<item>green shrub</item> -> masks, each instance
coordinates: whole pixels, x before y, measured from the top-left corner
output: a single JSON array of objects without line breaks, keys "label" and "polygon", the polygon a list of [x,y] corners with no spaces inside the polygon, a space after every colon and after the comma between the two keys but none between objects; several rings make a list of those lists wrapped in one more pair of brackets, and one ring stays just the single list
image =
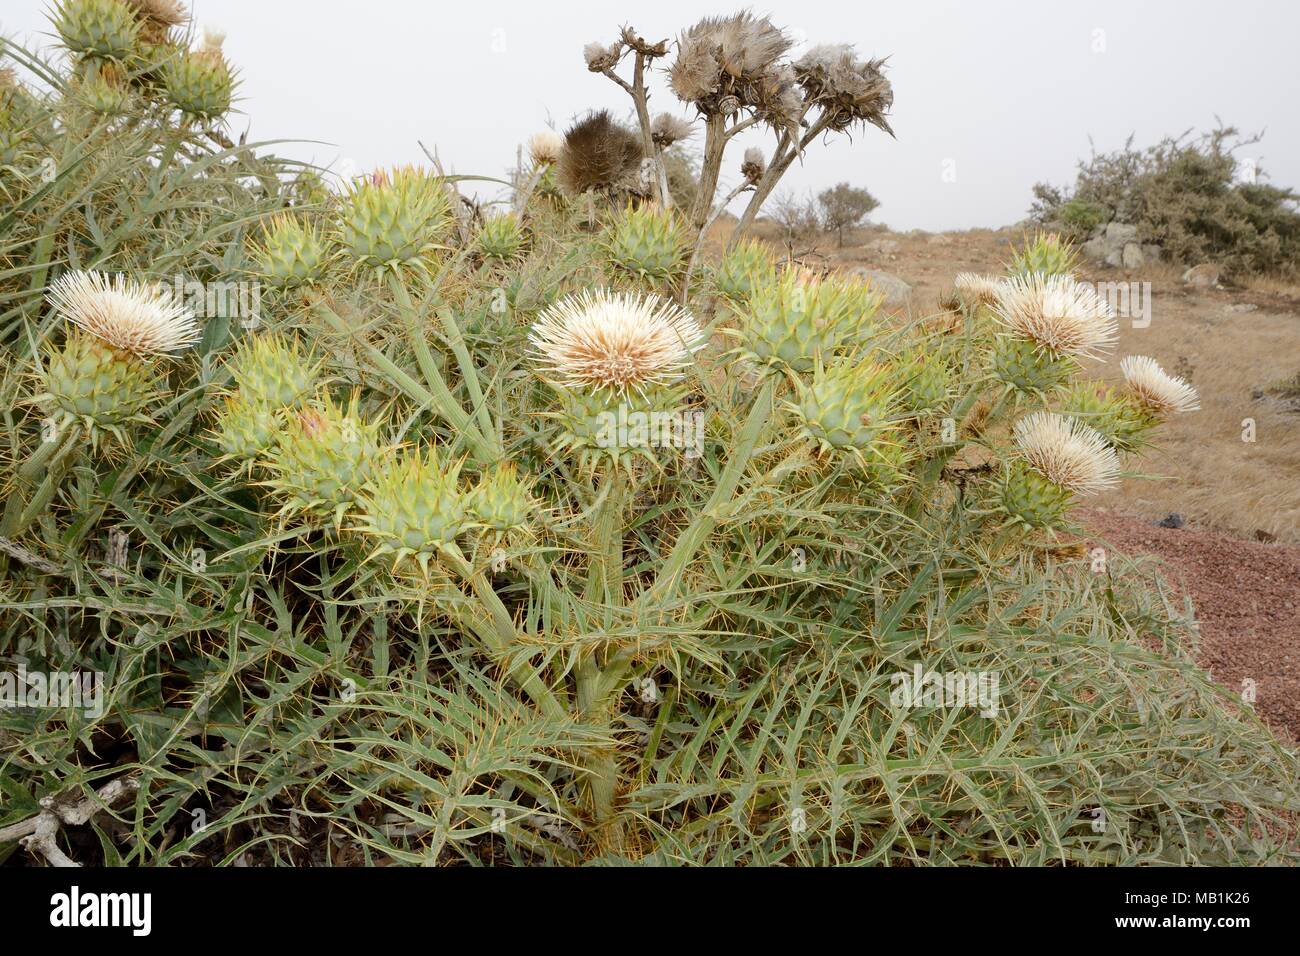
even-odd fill
[{"label": "green shrub", "polygon": [[1235,153],[1258,139],[1241,140],[1236,129],[1222,126],[1199,138],[1170,137],[1145,150],[1134,149],[1131,138],[1122,149],[1110,154],[1095,154],[1081,164],[1073,190],[1063,190],[1044,184],[1037,185],[1031,215],[1042,223],[1059,223],[1077,237],[1099,224],[1110,220],[1137,225],[1141,242],[1159,244],[1172,261],[1191,265],[1213,261],[1229,276],[1268,272],[1295,275],[1300,266],[1300,193],[1264,182],[1264,172],[1239,160]]}]

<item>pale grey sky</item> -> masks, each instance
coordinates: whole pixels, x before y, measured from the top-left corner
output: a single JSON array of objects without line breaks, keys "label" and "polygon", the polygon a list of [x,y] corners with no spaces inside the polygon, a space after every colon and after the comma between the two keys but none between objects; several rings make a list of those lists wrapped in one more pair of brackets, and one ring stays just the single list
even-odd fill
[{"label": "pale grey sky", "polygon": [[[1300,5],[1288,0],[1181,0],[912,0],[892,3],[771,0],[752,6],[805,42],[853,42],[863,54],[889,55],[897,141],[871,129],[811,150],[782,184],[801,193],[845,180],[868,187],[882,203],[874,218],[896,228],[944,229],[1006,225],[1024,217],[1035,180],[1071,181],[1075,160],[1087,154],[1090,134],[1100,150],[1114,149],[1132,132],[1140,145],[1191,127],[1210,128],[1217,116],[1248,131],[1267,130],[1263,143],[1242,154],[1258,161],[1278,185],[1300,186],[1300,79],[1294,47],[1300,28]],[[671,36],[703,15],[734,12],[741,4],[677,0],[635,3],[493,0],[453,3],[404,0],[197,0],[196,21],[227,31],[226,53],[242,74],[241,100],[229,123],[237,136],[248,127],[250,140],[289,139],[326,141],[278,146],[282,153],[323,164],[349,162],[355,170],[423,159],[417,140],[435,149],[454,172],[500,176],[514,158],[515,146],[551,119],[560,128],[590,106],[627,111],[627,95],[583,66],[581,47],[591,40],[611,41],[624,21],[652,40]],[[12,38],[49,42],[44,0],[2,0],[0,31]],[[686,113],[660,79],[651,108]],[[739,150],[728,175],[738,178]]]}]

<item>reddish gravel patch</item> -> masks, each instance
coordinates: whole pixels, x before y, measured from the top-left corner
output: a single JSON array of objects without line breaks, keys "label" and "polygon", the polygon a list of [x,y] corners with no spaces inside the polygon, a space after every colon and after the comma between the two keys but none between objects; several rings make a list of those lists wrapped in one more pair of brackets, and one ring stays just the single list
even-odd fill
[{"label": "reddish gravel patch", "polygon": [[1211,671],[1217,681],[1239,692],[1245,679],[1256,681],[1256,711],[1282,738],[1293,744],[1300,739],[1300,547],[1246,541],[1206,531],[1162,528],[1141,519],[1101,509],[1083,511],[1083,522],[1117,549],[1129,555],[1150,554],[1162,560],[1167,579],[1190,595],[1201,628],[1199,664]]}]

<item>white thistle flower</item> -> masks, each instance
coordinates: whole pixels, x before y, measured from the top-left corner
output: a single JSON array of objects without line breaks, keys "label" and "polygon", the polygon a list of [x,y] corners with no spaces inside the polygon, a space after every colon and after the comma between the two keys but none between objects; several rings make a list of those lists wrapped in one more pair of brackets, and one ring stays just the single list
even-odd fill
[{"label": "white thistle flower", "polygon": [[644,297],[600,289],[567,297],[541,314],[530,332],[530,342],[546,363],[545,371],[555,375],[562,385],[642,392],[649,386],[667,384],[680,376],[690,361],[692,352],[703,344],[703,334],[695,319],[688,312],[653,295]]},{"label": "white thistle flower", "polygon": [[209,27],[205,27],[203,31],[203,38],[200,50],[209,53],[221,53],[226,36],[226,32],[217,28]]},{"label": "white thistle flower", "polygon": [[1120,361],[1120,368],[1125,378],[1129,390],[1141,404],[1162,416],[1198,410],[1200,406],[1196,389],[1183,379],[1164,372],[1154,359],[1144,356],[1128,356]]},{"label": "white thistle flower", "polygon": [[533,134],[528,143],[528,151],[535,165],[554,164],[558,162],[564,147],[564,138],[554,130],[546,129]]},{"label": "white thistle flower", "polygon": [[194,344],[201,336],[195,316],[185,306],[174,301],[169,290],[157,285],[144,285],[119,273],[113,277],[94,271],[74,271],[63,274],[49,289],[47,296],[50,303],[63,318],[115,348],[142,356],[155,355],[176,351]]},{"label": "white thistle flower", "polygon": [[1053,483],[1074,493],[1087,494],[1104,490],[1114,484],[1120,472],[1119,457],[1099,432],[1075,419],[1048,412],[1037,412],[1018,421],[1014,428],[1014,438],[1021,454],[1029,465]]},{"label": "white thistle flower", "polygon": [[1103,351],[1112,347],[1117,337],[1118,323],[1108,303],[1091,288],[1066,275],[1045,276],[1036,273],[1002,282],[995,312],[1002,323],[1013,332],[1058,355],[1095,358]]},{"label": "white thistle flower", "polygon": [[992,306],[999,302],[1006,280],[1001,277],[965,272],[955,275],[954,286],[964,299]]}]

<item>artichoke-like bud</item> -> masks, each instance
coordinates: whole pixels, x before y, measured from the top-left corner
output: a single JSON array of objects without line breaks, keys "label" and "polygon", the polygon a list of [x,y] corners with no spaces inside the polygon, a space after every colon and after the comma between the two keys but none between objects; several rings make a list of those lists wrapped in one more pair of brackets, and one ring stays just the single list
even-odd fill
[{"label": "artichoke-like bud", "polygon": [[502,532],[522,529],[526,527],[536,506],[531,498],[528,485],[519,479],[515,463],[502,463],[485,475],[470,494],[468,500],[469,511],[478,523],[493,531]]},{"label": "artichoke-like bud", "polygon": [[1134,453],[1146,444],[1146,436],[1153,424],[1141,411],[1111,388],[1096,382],[1080,382],[1070,387],[1063,396],[1060,406],[1061,413],[1076,419],[1097,431],[1111,447],[1122,453]]},{"label": "artichoke-like bud", "polygon": [[186,51],[164,63],[161,68],[161,77],[169,101],[186,115],[208,120],[221,116],[230,108],[235,84],[234,78],[221,50],[221,40],[217,35],[209,34],[200,50]]},{"label": "artichoke-like bud", "polygon": [[443,547],[453,544],[469,523],[469,514],[466,497],[458,488],[460,465],[441,462],[435,448],[429,446],[423,454],[410,454],[381,468],[366,485],[360,499],[362,525],[358,529],[377,540],[376,553],[392,553],[399,558],[414,556],[426,569],[429,558],[436,555]]},{"label": "artichoke-like bud", "polygon": [[946,407],[950,396],[951,375],[947,365],[940,357],[917,350],[908,357],[903,366],[905,382],[904,399],[908,409],[915,413],[919,413],[940,410]]},{"label": "artichoke-like bud", "polygon": [[1019,247],[1013,247],[1012,258],[1007,267],[1012,277],[1026,277],[1037,274],[1047,277],[1069,275],[1078,263],[1078,253],[1071,242],[1053,233],[1039,232],[1032,239],[1026,238]]},{"label": "artichoke-like bud", "polygon": [[273,216],[268,225],[262,242],[252,249],[257,274],[274,286],[282,288],[294,288],[315,282],[323,273],[327,259],[325,243],[319,230],[299,217],[285,214]]},{"label": "artichoke-like bud", "polygon": [[487,219],[483,224],[476,238],[476,243],[479,251],[484,257],[504,261],[514,260],[523,248],[525,240],[522,227],[518,217],[512,214],[503,214]]},{"label": "artichoke-like bud", "polygon": [[358,183],[344,201],[337,228],[337,241],[359,264],[372,267],[418,265],[437,248],[437,241],[452,221],[448,192],[441,182],[414,167],[403,167],[388,174],[380,172]]},{"label": "artichoke-like bud", "polygon": [[688,246],[684,226],[672,213],[650,203],[637,208],[629,208],[607,229],[606,246],[611,263],[620,269],[640,277],[655,280],[668,279],[678,274],[685,265],[688,254]]},{"label": "artichoke-like bud", "polygon": [[1018,456],[1009,463],[1003,479],[1002,506],[1012,519],[1030,528],[1054,528],[1060,525],[1073,495],[1094,493],[1110,487],[1119,478],[1120,466],[1116,452],[1096,430],[1074,419],[1053,413],[1037,412],[1017,422],[1013,430]]},{"label": "artichoke-like bud", "polygon": [[1034,342],[1010,335],[999,335],[995,340],[992,355],[992,364],[995,377],[1006,385],[1026,394],[1049,395],[1064,386],[1078,370],[1078,364],[1068,356],[1056,356],[1050,350],[1038,346]]},{"label": "artichoke-like bud", "polygon": [[64,0],[53,12],[53,23],[68,50],[76,54],[116,60],[126,60],[134,50],[140,30],[140,24],[130,7],[122,0]]},{"label": "artichoke-like bud", "polygon": [[743,240],[728,251],[716,268],[712,272],[712,284],[717,293],[732,301],[743,301],[754,291],[756,284],[775,282],[775,272],[771,257],[764,246],[756,240]]},{"label": "artichoke-like bud", "polygon": [[740,317],[739,328],[729,333],[740,339],[739,351],[757,363],[785,371],[811,372],[818,360],[829,361],[837,354],[860,345],[869,335],[873,319],[882,297],[860,278],[845,276],[818,277],[802,270],[788,269],[778,278],[755,286],[742,305],[734,307]]},{"label": "artichoke-like bud", "polygon": [[887,370],[868,361],[853,365],[846,363],[828,369],[819,365],[809,385],[796,380],[799,396],[796,408],[806,431],[818,444],[822,451],[851,450],[860,453],[867,451],[890,427],[890,412],[895,396],[887,381]]},{"label": "artichoke-like bud", "polygon": [[104,117],[120,116],[129,110],[131,95],[130,86],[111,63],[105,63],[97,69],[88,71],[75,85],[75,96],[89,110]]},{"label": "artichoke-like bud", "polygon": [[278,409],[298,404],[304,397],[316,391],[320,363],[303,354],[299,341],[274,333],[245,337],[230,362],[229,368],[240,392],[252,403]]},{"label": "artichoke-like bud", "polygon": [[241,392],[224,398],[222,407],[218,414],[213,436],[225,458],[238,461],[243,465],[248,465],[261,457],[274,446],[283,428],[283,417],[280,411],[268,405],[252,400]]},{"label": "artichoke-like bud", "polygon": [[1021,461],[1014,462],[1010,467],[1003,483],[1001,501],[1003,508],[1014,520],[1031,529],[1060,527],[1070,503],[1070,493]]},{"label": "artichoke-like bud", "polygon": [[40,376],[44,394],[40,396],[63,422],[79,422],[93,433],[99,428],[120,435],[120,425],[131,420],[144,421],[142,411],[154,393],[156,381],[152,371],[143,358],[131,352],[114,347],[91,333],[71,329],[62,348],[49,354]]},{"label": "artichoke-like bud", "polygon": [[289,512],[304,510],[330,515],[339,521],[371,478],[379,453],[377,437],[379,424],[364,422],[359,415],[355,396],[348,408],[341,407],[326,396],[312,405],[290,413],[279,443],[268,451],[263,461],[274,476],[266,483],[285,499],[285,510]]}]

